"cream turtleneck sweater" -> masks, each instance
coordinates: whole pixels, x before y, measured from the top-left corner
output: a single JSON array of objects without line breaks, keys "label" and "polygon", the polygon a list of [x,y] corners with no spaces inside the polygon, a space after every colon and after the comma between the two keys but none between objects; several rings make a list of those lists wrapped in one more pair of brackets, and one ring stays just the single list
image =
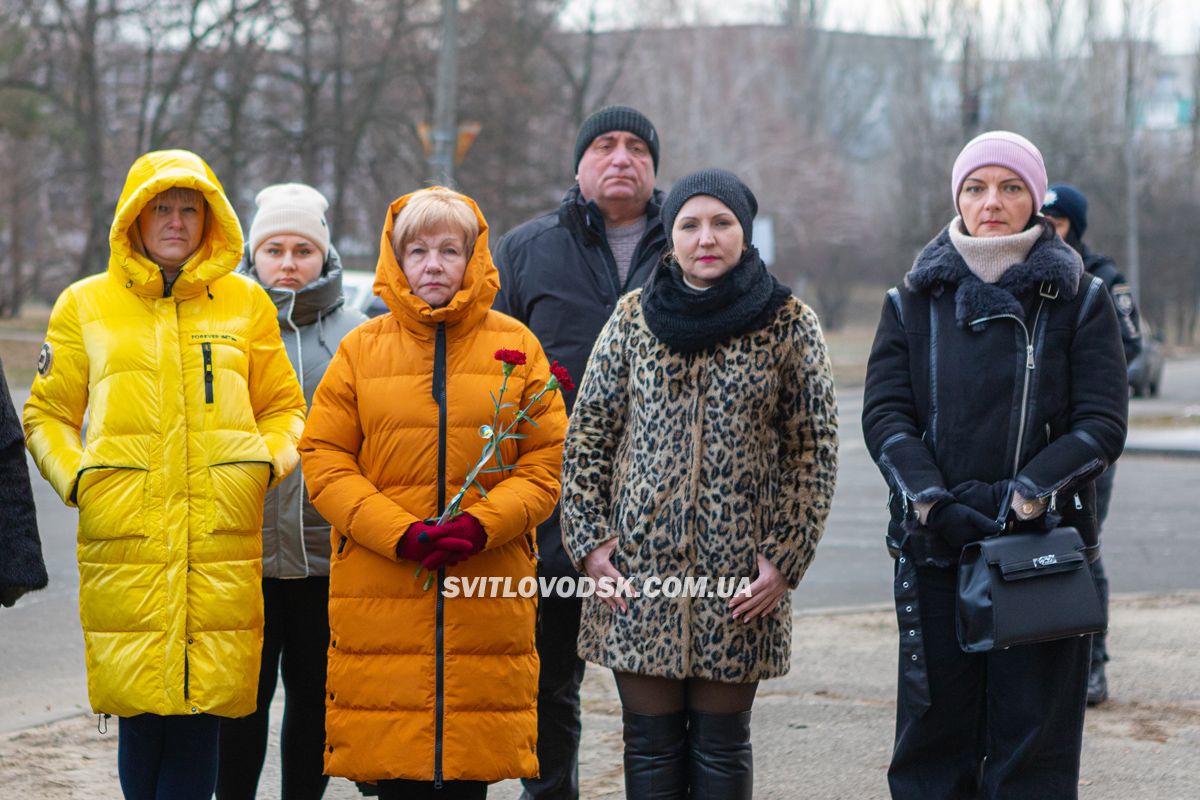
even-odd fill
[{"label": "cream turtleneck sweater", "polygon": [[949,234],[952,242],[972,273],[985,283],[995,284],[1011,266],[1024,262],[1033,246],[1044,233],[1042,224],[1035,224],[1021,233],[995,237],[973,237],[964,231],[961,217],[956,216],[949,225]]}]

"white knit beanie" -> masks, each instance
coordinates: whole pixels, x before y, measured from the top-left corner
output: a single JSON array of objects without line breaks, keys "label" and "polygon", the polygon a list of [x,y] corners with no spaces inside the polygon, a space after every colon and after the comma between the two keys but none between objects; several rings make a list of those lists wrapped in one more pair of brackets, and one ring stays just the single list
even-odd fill
[{"label": "white knit beanie", "polygon": [[249,241],[251,260],[263,241],[271,236],[279,234],[292,234],[304,237],[321,250],[323,257],[327,256],[330,244],[329,230],[324,214],[329,205],[326,199],[319,191],[308,185],[297,183],[283,183],[269,186],[261,190],[256,197],[257,210],[249,230]]}]

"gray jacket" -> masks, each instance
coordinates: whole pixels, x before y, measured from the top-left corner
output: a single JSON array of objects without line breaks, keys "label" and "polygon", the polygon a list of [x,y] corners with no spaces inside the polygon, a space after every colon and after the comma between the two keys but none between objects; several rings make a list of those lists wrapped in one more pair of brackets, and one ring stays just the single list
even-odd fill
[{"label": "gray jacket", "polygon": [[[281,335],[289,359],[298,377],[308,406],[341,340],[348,332],[367,318],[358,311],[344,306],[341,262],[336,250],[330,246],[324,275],[298,292],[281,289],[266,289],[277,308]],[[309,502],[301,470],[297,469],[266,494],[263,521],[263,576],[267,578],[297,578],[328,575],[331,546],[329,525]],[[238,270],[258,280],[257,274],[246,257]]]}]

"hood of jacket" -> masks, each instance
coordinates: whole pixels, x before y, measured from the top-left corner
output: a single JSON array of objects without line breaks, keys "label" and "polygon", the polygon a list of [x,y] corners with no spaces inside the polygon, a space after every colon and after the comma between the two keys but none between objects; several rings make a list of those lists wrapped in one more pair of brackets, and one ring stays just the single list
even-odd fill
[{"label": "hood of jacket", "polygon": [[109,236],[110,248],[108,272],[138,295],[162,297],[164,284],[162,271],[145,253],[136,229],[139,214],[148,203],[159,194],[171,188],[188,188],[200,191],[208,205],[200,247],[183,266],[172,288],[172,294],[180,298],[192,297],[204,291],[207,286],[236,269],[242,257],[243,237],[239,220],[214,173],[200,157],[186,150],[166,150],[147,153],[138,158],[130,168],[115,213]]},{"label": "hood of jacket", "polygon": [[331,245],[328,251],[323,272],[317,279],[297,291],[268,287],[261,281],[247,247],[237,271],[252,278],[267,291],[277,309],[277,318],[282,328],[290,322],[298,327],[302,327],[313,324],[341,307],[345,301],[342,289],[342,263],[335,247]]},{"label": "hood of jacket", "polygon": [[375,294],[382,298],[394,317],[405,327],[423,338],[432,337],[434,326],[445,323],[448,328],[461,326],[469,330],[488,313],[499,290],[499,276],[488,247],[488,224],[474,200],[460,194],[475,214],[479,227],[472,253],[464,273],[462,286],[445,306],[435,309],[413,292],[392,248],[391,239],[396,216],[414,196],[415,192],[399,197],[389,205],[381,235],[380,250],[373,289]]},{"label": "hood of jacket", "polygon": [[1050,284],[1063,300],[1071,300],[1077,293],[1084,265],[1078,254],[1058,237],[1049,223],[1042,220],[1043,234],[1034,244],[1025,260],[1010,267],[996,284],[987,284],[972,273],[951,240],[948,225],[921,251],[905,278],[906,287],[915,292],[932,290],[938,284],[956,286],[956,319],[959,325],[966,326],[980,318],[1009,313],[1023,320],[1025,313],[1018,297],[1030,291],[1037,291],[1043,284]]}]

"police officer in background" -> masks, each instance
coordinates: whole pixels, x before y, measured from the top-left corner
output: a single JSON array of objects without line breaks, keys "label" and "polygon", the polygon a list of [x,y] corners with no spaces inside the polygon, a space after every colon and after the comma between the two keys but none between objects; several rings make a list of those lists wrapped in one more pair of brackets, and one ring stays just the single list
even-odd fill
[{"label": "police officer in background", "polygon": [[[1142,347],[1139,317],[1131,287],[1124,276],[1118,271],[1112,259],[1092,251],[1082,241],[1088,222],[1088,200],[1078,188],[1062,182],[1049,187],[1041,211],[1054,225],[1060,237],[1081,255],[1087,272],[1101,279],[1109,291],[1116,309],[1121,330],[1127,365],[1140,354]],[[1109,660],[1106,645],[1106,633],[1094,634],[1088,683],[1087,704],[1093,706],[1104,702],[1108,695],[1104,664]],[[1114,464],[1095,480],[1097,522],[1102,532],[1109,508],[1115,474]],[[1106,611],[1108,606],[1109,586],[1101,556],[1092,565]]]}]

